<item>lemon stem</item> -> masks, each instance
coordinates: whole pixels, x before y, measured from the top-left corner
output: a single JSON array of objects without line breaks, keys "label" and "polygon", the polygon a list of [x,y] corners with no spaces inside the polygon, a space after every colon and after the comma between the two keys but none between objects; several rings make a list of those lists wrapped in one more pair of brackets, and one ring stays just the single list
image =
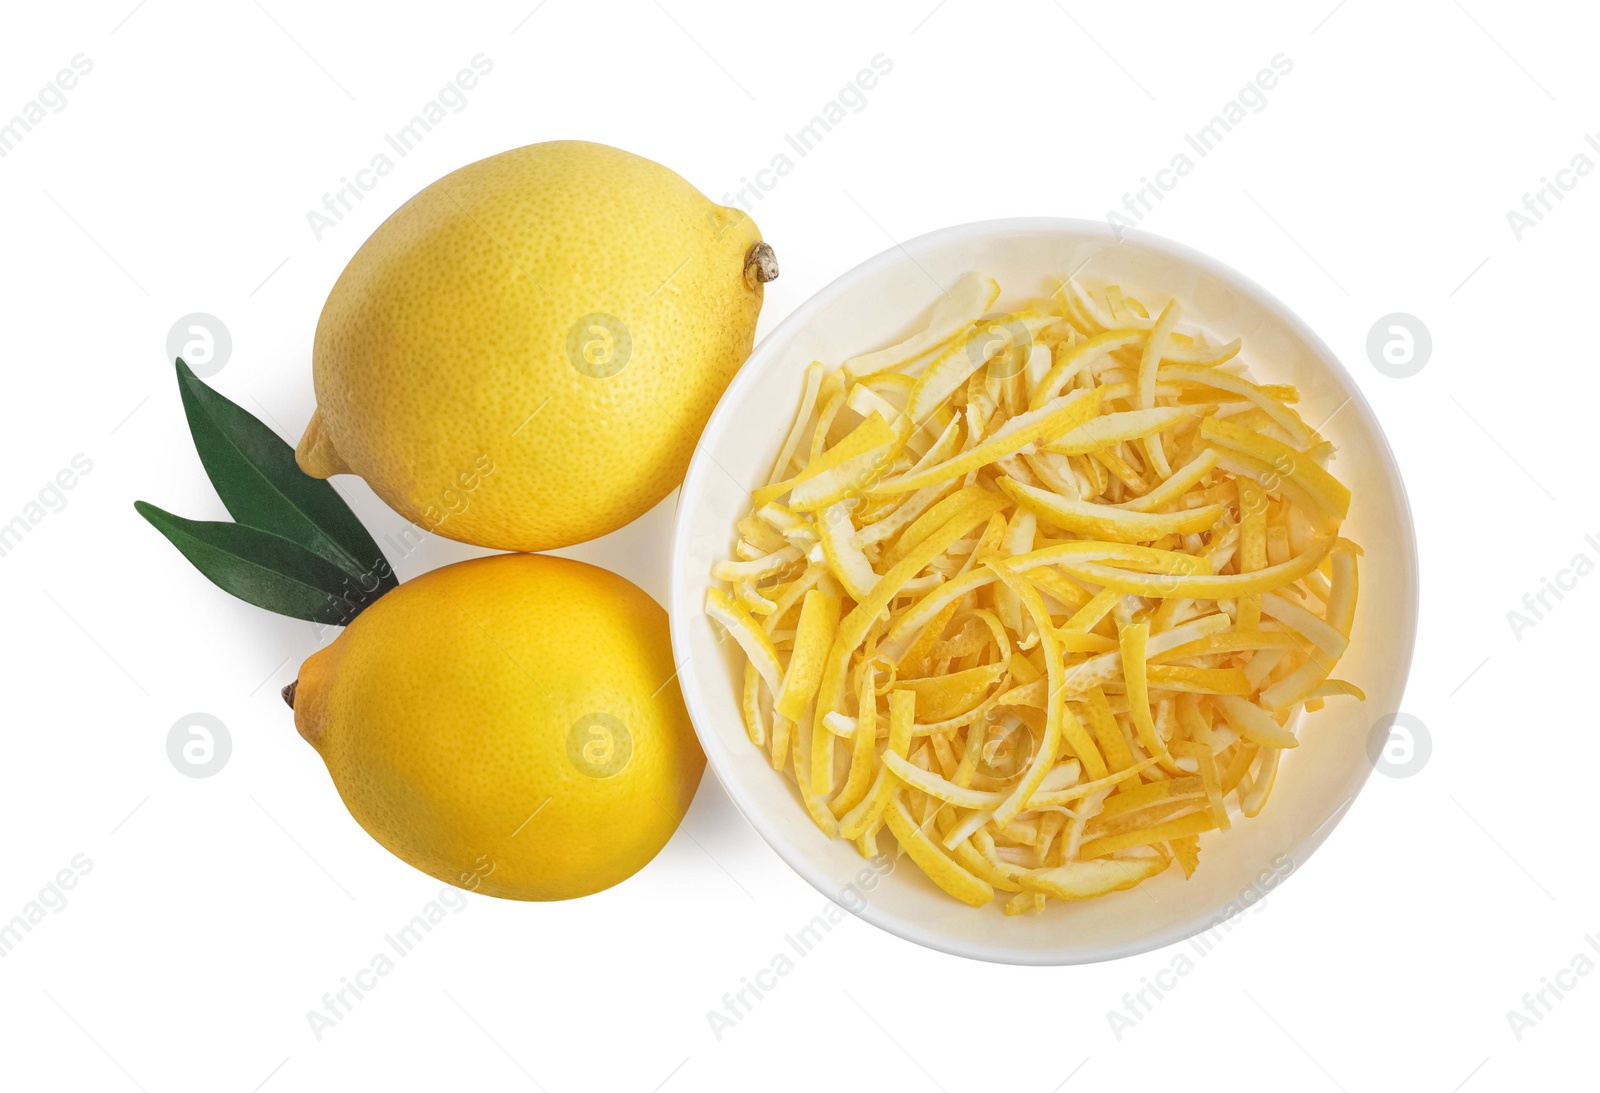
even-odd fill
[{"label": "lemon stem", "polygon": [[775,252],[771,246],[763,241],[758,241],[750,249],[746,257],[744,270],[747,283],[753,287],[758,284],[763,284],[776,280],[779,275],[779,268]]}]

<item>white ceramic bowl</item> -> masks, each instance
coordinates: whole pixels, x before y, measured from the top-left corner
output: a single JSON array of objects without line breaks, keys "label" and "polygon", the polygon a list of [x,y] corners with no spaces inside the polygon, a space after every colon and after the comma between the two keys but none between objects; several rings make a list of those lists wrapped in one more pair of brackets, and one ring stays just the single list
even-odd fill
[{"label": "white ceramic bowl", "polygon": [[[1118,240],[1102,222],[1033,218],[974,223],[937,231],[892,248],[846,273],[801,306],[763,340],[731,383],[704,431],[680,493],[671,558],[671,632],[683,694],[710,764],[737,807],[780,856],[820,891],[879,927],[917,943],[964,957],[1021,964],[1072,964],[1128,956],[1182,940],[1249,906],[1307,860],[1342,815],[1369,775],[1368,741],[1376,722],[1398,710],[1412,655],[1417,615],[1417,560],[1411,516],[1392,452],[1358,387],[1322,341],[1270,294],[1232,269],[1178,244],[1138,232]],[[1363,545],[1360,598],[1351,644],[1338,673],[1364,687],[1369,700],[1335,699],[1303,721],[1300,746],[1284,758],[1272,799],[1259,817],[1204,836],[1200,868],[1189,881],[1174,867],[1137,889],[1081,903],[1050,902],[1044,914],[1003,917],[998,902],[975,910],[938,891],[913,865],[905,862],[869,890],[860,881],[865,863],[845,841],[828,839],[812,824],[793,786],[746,737],[737,707],[743,665],[734,642],[723,642],[702,609],[712,561],[728,556],[751,488],[764,483],[798,403],[804,369],[814,358],[835,365],[850,355],[891,343],[919,328],[944,286],[972,268],[996,276],[1005,291],[996,310],[1047,291],[1047,279],[1074,274],[1090,285],[1117,284],[1154,306],[1175,295],[1184,305],[1183,319],[1221,340],[1243,336],[1245,359],[1258,380],[1298,385],[1301,413],[1340,449],[1332,470],[1353,490],[1353,506],[1342,533]]]}]

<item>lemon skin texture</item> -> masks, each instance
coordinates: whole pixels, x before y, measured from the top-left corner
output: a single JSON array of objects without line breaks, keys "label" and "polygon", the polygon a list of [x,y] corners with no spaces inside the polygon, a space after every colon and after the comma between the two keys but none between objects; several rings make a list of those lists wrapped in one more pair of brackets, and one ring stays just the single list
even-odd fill
[{"label": "lemon skin texture", "polygon": [[325,303],[314,338],[314,379],[318,408],[297,450],[300,467],[316,477],[355,472],[401,516],[445,536],[485,547],[529,552],[568,545],[607,533],[640,516],[679,484],[704,424],[724,388],[750,351],[763,294],[762,283],[745,268],[760,231],[744,212],[715,205],[672,170],[607,145],[562,140],[515,149],[465,166],[422,190],[379,227],[347,265]]},{"label": "lemon skin texture", "polygon": [[362,612],[336,640],[303,663],[293,696],[297,730],[318,750],[348,810],[370,835],[399,858],[441,881],[493,896],[524,900],[559,900],[587,895],[619,883],[647,864],[670,837],[693,799],[705,763],[676,682],[665,612],[648,595],[618,575],[580,562],[539,555],[505,554],[453,564],[403,583]]}]

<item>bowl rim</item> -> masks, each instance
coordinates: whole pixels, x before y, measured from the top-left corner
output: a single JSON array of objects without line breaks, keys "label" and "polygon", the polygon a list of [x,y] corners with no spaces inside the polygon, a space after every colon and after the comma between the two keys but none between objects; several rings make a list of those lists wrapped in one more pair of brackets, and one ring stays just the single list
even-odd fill
[{"label": "bowl rim", "polygon": [[[1249,291],[1314,352],[1319,364],[1338,377],[1376,440],[1378,461],[1398,501],[1397,548],[1410,598],[1401,605],[1404,623],[1393,662],[1397,698],[1403,699],[1414,657],[1420,598],[1418,557],[1413,515],[1404,480],[1385,432],[1353,375],[1314,330],[1280,299],[1242,272],[1185,244],[1138,229],[1116,229],[1104,221],[1062,217],[1012,217],[969,222],[938,229],[896,243],[842,273],[796,307],[757,344],[721,396],[698,440],[676,502],[669,559],[669,630],[679,668],[680,686],[693,726],[720,785],[743,817],[781,859],[827,899],[839,904],[831,879],[813,866],[809,857],[766,821],[753,795],[725,768],[721,745],[700,722],[711,723],[711,713],[701,708],[701,686],[678,605],[682,595],[691,519],[683,500],[713,461],[704,438],[716,435],[772,361],[777,347],[860,281],[923,250],[969,239],[1019,233],[1097,237],[1113,244],[1129,243],[1176,259]],[[1121,943],[1069,950],[966,943],[884,911],[872,900],[850,912],[889,934],[939,952],[979,961],[1024,966],[1067,966],[1123,959],[1175,945],[1217,924],[1203,915]],[[1282,851],[1296,864],[1290,876],[1301,871],[1353,805],[1373,773],[1369,762],[1350,795],[1316,828]]]}]

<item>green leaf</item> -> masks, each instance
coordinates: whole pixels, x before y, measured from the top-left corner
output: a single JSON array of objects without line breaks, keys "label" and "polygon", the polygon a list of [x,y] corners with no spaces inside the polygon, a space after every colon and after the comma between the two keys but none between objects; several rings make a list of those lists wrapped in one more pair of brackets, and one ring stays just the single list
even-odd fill
[{"label": "green leaf", "polygon": [[376,583],[381,591],[399,584],[377,544],[329,482],[306,475],[296,464],[293,448],[252,414],[205,385],[179,357],[176,362],[180,391],[195,446],[208,476],[229,513],[241,524],[292,542],[340,569],[362,587]]},{"label": "green leaf", "polygon": [[134,508],[182,552],[199,571],[220,588],[249,603],[288,616],[331,625],[345,625],[381,592],[377,587],[364,592],[351,575],[302,546],[268,532],[240,524],[194,521],[179,517],[139,500]]}]

